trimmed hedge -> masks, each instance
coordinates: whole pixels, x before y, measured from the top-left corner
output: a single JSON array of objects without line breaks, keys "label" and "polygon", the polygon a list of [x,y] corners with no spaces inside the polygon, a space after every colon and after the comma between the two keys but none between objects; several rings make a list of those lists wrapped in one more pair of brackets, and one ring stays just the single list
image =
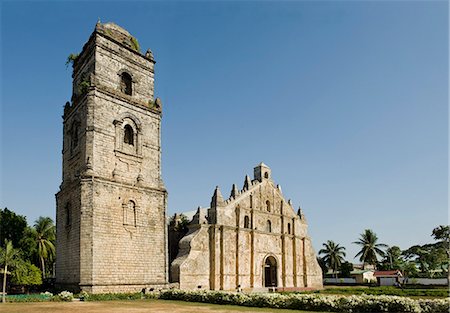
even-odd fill
[{"label": "trimmed hedge", "polygon": [[154,299],[158,298],[158,294],[156,293],[150,293],[146,294],[138,293],[106,293],[104,294],[89,294],[88,297],[84,296],[83,299],[85,301],[101,301],[122,300],[127,300],[148,299]]},{"label": "trimmed hedge", "polygon": [[6,301],[9,302],[43,302],[50,301],[52,296],[50,296],[42,294],[31,294],[29,295],[25,294],[22,294],[18,295],[6,295]]},{"label": "trimmed hedge", "polygon": [[429,313],[448,313],[450,299],[424,300],[416,300],[404,297],[392,296],[357,295],[349,296],[328,295],[306,294],[250,294],[212,291],[185,291],[172,289],[161,291],[159,299],[174,300],[220,304],[228,304],[252,307],[261,307],[316,311],[341,312],[398,312]]}]

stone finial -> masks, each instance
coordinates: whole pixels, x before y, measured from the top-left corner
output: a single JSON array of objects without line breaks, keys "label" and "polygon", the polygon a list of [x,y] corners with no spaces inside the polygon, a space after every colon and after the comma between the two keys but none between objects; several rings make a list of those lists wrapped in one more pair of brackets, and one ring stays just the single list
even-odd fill
[{"label": "stone finial", "polygon": [[236,198],[236,197],[238,194],[239,193],[236,185],[237,184],[233,184],[232,187],[230,198]]},{"label": "stone finial", "polygon": [[244,186],[243,188],[244,190],[248,190],[252,184],[249,176],[247,174],[244,181]]},{"label": "stone finial", "polygon": [[297,214],[300,218],[301,219],[305,218],[304,217],[303,211],[301,207],[299,206],[297,213]]},{"label": "stone finial", "polygon": [[70,102],[67,101],[64,106],[64,115],[62,116],[67,116],[68,113],[71,108],[71,106]]},{"label": "stone finial", "polygon": [[277,188],[280,192],[282,192],[281,184],[280,186],[278,183]]},{"label": "stone finial", "polygon": [[196,213],[193,217],[192,222],[192,224],[206,224],[206,217],[203,211],[200,206],[199,206]]},{"label": "stone finial", "polygon": [[288,199],[288,203],[291,207],[292,206],[292,202],[291,199]]},{"label": "stone finial", "polygon": [[152,52],[151,49],[148,49],[145,54],[145,57],[152,61],[154,61],[154,57]]},{"label": "stone finial", "polygon": [[162,106],[162,102],[160,98],[156,98],[154,102],[154,108],[158,110],[161,110]]},{"label": "stone finial", "polygon": [[224,200],[222,195],[218,186],[216,186],[214,193],[212,197],[211,204],[211,208],[214,208],[218,206],[222,206],[224,204]]}]

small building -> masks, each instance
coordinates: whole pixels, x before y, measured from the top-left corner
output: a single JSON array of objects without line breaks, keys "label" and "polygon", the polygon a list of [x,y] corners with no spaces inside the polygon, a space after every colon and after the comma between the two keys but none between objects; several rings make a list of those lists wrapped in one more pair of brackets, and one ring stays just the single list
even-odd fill
[{"label": "small building", "polygon": [[374,276],[377,280],[379,286],[393,286],[400,283],[400,278],[404,277],[403,276],[402,273],[398,270],[392,270],[388,271],[375,271]]},{"label": "small building", "polygon": [[366,283],[368,282],[372,282],[376,281],[376,278],[374,276],[374,270],[367,270],[361,269],[363,270],[358,269],[350,272],[350,276],[355,279],[355,283],[358,284]]}]

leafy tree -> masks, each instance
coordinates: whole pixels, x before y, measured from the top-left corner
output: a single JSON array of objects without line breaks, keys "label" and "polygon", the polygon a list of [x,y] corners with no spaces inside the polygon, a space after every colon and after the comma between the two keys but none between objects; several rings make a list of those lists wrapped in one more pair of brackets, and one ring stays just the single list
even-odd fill
[{"label": "leafy tree", "polygon": [[436,273],[449,274],[449,265],[450,253],[449,249],[450,235],[449,225],[441,225],[435,228],[434,228],[431,236],[438,242],[422,245],[415,245],[403,251],[402,254],[407,261],[414,262],[418,267],[422,276],[431,277],[429,278],[435,277]]},{"label": "leafy tree", "polygon": [[12,268],[19,267],[23,261],[22,261],[20,257],[19,250],[14,249],[12,242],[6,239],[4,248],[0,248],[0,263],[3,268],[3,291],[2,302],[5,302],[6,287],[8,268]]},{"label": "leafy tree", "polygon": [[409,262],[405,262],[402,269],[403,275],[406,277],[416,277],[418,276],[418,272],[417,267],[415,262],[407,261]]},{"label": "leafy tree", "polygon": [[[432,237],[437,241],[438,241],[435,245],[439,248],[440,248],[444,249],[447,254],[448,258],[450,258],[450,230],[449,225],[441,225],[433,229],[432,233]],[[448,259],[447,262],[448,264]]]},{"label": "leafy tree", "polygon": [[53,261],[55,256],[55,245],[54,245],[56,237],[55,226],[52,219],[48,217],[44,217],[40,216],[35,222],[34,227],[31,231],[35,240],[37,248],[38,256],[40,261],[43,278],[45,278],[46,269],[45,264],[46,261]]},{"label": "leafy tree", "polygon": [[19,248],[21,251],[22,256],[24,260],[28,260],[32,262],[33,264],[38,265],[39,265],[40,261],[39,260],[36,241],[35,236],[35,232],[32,227],[27,226],[24,231],[23,236],[19,243]]},{"label": "leafy tree", "polygon": [[447,244],[447,246],[449,245],[450,241],[450,229],[448,225],[441,225],[433,229],[432,234],[435,240],[438,240],[443,242]]},{"label": "leafy tree", "polygon": [[376,265],[378,261],[378,256],[384,257],[385,252],[381,248],[387,248],[387,245],[381,243],[377,243],[378,239],[377,235],[370,229],[365,229],[364,233],[360,234],[361,238],[357,241],[352,243],[359,245],[362,249],[354,256],[356,257],[360,256],[359,260],[365,264],[369,264]]},{"label": "leafy tree", "polygon": [[351,277],[351,271],[353,271],[353,264],[349,262],[343,262],[340,267],[340,273],[341,277],[346,278]]},{"label": "leafy tree", "polygon": [[324,248],[319,251],[319,254],[323,254],[324,255],[322,259],[324,261],[328,268],[333,270],[335,274],[336,279],[337,278],[337,274],[339,267],[340,269],[341,264],[344,260],[345,255],[346,255],[344,251],[346,247],[339,246],[339,244],[335,244],[333,241],[329,240],[328,239],[327,243],[323,243]]},{"label": "leafy tree", "polygon": [[405,258],[410,261],[415,262],[419,268],[420,272],[428,277],[434,277],[437,271],[447,272],[448,268],[448,258],[445,249],[434,244],[427,244],[422,246],[418,245],[413,246],[402,252]]},{"label": "leafy tree", "polygon": [[17,247],[19,246],[19,242],[23,236],[25,229],[27,226],[27,222],[25,217],[21,215],[18,215],[12,211],[6,208],[2,210],[0,208],[0,245],[4,245],[6,239],[12,242],[13,246]]},{"label": "leafy tree", "polygon": [[380,269],[385,270],[399,270],[403,267],[404,263],[401,257],[402,257],[402,250],[397,246],[390,246],[386,251],[384,257],[379,266]]},{"label": "leafy tree", "polygon": [[12,283],[18,285],[23,285],[27,286],[34,285],[42,285],[42,274],[40,269],[33,264],[28,261],[27,262],[23,262],[23,264],[15,269],[12,273],[11,280]]}]

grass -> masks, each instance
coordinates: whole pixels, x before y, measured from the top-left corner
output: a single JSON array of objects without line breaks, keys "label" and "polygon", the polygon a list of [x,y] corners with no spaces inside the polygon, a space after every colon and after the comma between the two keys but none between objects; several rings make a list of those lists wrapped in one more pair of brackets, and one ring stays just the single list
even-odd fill
[{"label": "grass", "polygon": [[[74,313],[114,313],[131,312],[135,313],[146,312],[156,312],[187,313],[195,312],[196,313],[226,313],[233,312],[264,313],[272,312],[281,313],[292,313],[292,310],[260,308],[253,308],[230,305],[220,305],[167,300],[136,300],[132,301],[122,301],[78,302],[50,302],[28,303],[12,303],[0,304],[0,312],[15,313],[51,313],[55,312]],[[313,313],[309,311],[296,311],[304,313]]]}]

